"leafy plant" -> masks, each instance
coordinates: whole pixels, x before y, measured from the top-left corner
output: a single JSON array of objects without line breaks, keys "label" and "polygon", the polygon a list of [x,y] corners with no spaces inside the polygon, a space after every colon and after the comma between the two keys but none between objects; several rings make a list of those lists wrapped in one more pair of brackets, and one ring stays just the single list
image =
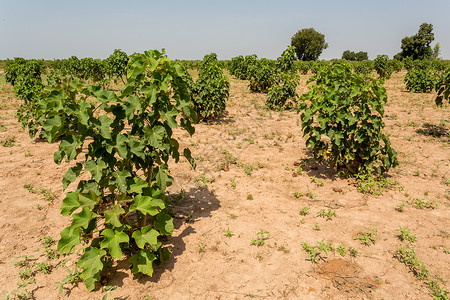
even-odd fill
[{"label": "leafy plant", "polygon": [[308,257],[311,261],[312,263],[316,263],[320,261],[321,260],[325,260],[326,257],[322,257],[322,253],[325,253],[325,255],[328,255],[328,251],[332,251],[334,249],[332,243],[325,243],[323,238],[322,241],[318,241],[316,246],[309,245],[306,241],[302,243],[302,247],[307,253]]},{"label": "leafy plant", "polygon": [[262,58],[264,59],[257,60],[251,65],[248,66],[248,70],[249,88],[252,92],[265,93],[269,92],[269,88],[273,86],[276,82],[276,76],[275,63],[272,61]]},{"label": "leafy plant", "polygon": [[345,256],[347,252],[347,248],[345,244],[343,243],[341,243],[336,249],[336,250],[340,255],[344,257]]},{"label": "leafy plant", "polygon": [[434,89],[436,82],[436,77],[434,73],[429,69],[417,69],[415,68],[408,71],[404,79],[406,85],[406,89],[411,92],[418,93],[430,93]]},{"label": "leafy plant", "polygon": [[406,245],[406,248],[400,248],[396,250],[396,254],[395,255],[397,259],[405,264],[413,273],[417,278],[422,279],[427,279],[429,275],[429,272],[424,263],[419,260],[415,252],[414,247],[410,246],[411,245]]},{"label": "leafy plant", "polygon": [[[300,79],[298,75],[293,73],[284,73],[280,75],[276,85],[271,86],[268,90],[268,96],[265,105],[267,108],[277,110],[282,110],[293,107],[297,101],[298,96],[296,92],[296,88],[298,84]],[[288,102],[289,99],[292,102]]]},{"label": "leafy plant", "polygon": [[[57,249],[63,253],[68,253],[81,246],[82,254],[76,265],[82,270],[80,275],[89,291],[93,290],[103,271],[113,259],[122,259],[124,252],[129,255],[133,273],[153,274],[153,263],[161,264],[170,257],[170,250],[162,245],[161,237],[172,234],[173,228],[172,218],[166,211],[165,189],[174,181],[168,173],[168,162],[171,157],[176,163],[181,156],[178,142],[172,135],[175,128],[185,129],[191,135],[195,132],[191,124],[196,116],[186,83],[184,68],[167,58],[164,51],[150,50],[143,54],[135,53],[130,58],[127,71],[127,82],[119,93],[105,90],[99,86],[84,87],[75,82],[56,84],[45,91],[43,99],[37,100],[39,109],[35,121],[42,129],[41,135],[51,143],[59,141],[59,147],[53,158],[58,165],[63,160],[76,160],[81,151],[85,148],[84,161],[79,161],[67,171],[63,178],[63,187],[66,188],[82,174],[87,173],[91,178],[81,180],[76,190],[66,194],[61,207],[61,215],[72,217],[72,223],[61,232]],[[190,152],[186,147],[182,153],[193,164]]]},{"label": "leafy plant", "polygon": [[199,77],[195,83],[187,72],[184,77],[187,81],[190,88],[191,96],[200,121],[200,119],[212,119],[222,114],[226,107],[226,101],[229,96],[229,89],[230,87],[228,78],[223,73],[223,71],[218,61],[215,53],[210,54],[205,56],[199,70]]},{"label": "leafy plant", "polygon": [[438,106],[442,106],[443,100],[447,100],[450,104],[450,68],[446,68],[448,69],[441,75],[436,84],[436,88],[437,94],[435,101],[435,102]]},{"label": "leafy plant", "polygon": [[303,207],[300,211],[300,215],[305,216],[309,214],[309,207]]},{"label": "leafy plant", "polygon": [[413,243],[417,240],[416,235],[412,234],[411,233],[409,229],[407,227],[403,228],[400,225],[400,228],[396,231],[399,231],[400,234],[398,236],[401,241],[405,241],[405,240],[411,243]]},{"label": "leafy plant", "polygon": [[327,222],[328,220],[332,220],[333,217],[336,217],[336,211],[331,209],[328,209],[328,210],[326,213],[324,209],[321,209],[317,214],[318,217],[321,217],[326,218]]},{"label": "leafy plant", "polygon": [[391,76],[394,70],[393,66],[389,63],[389,59],[387,55],[378,55],[376,59],[374,61],[374,68],[380,78],[385,79],[389,79]]},{"label": "leafy plant", "polygon": [[[299,110],[303,111],[301,117],[304,136],[307,136],[306,145],[311,147],[315,158],[321,160],[326,160],[336,167],[346,167],[349,172],[354,174],[367,172],[372,169],[381,174],[398,165],[396,150],[392,148],[389,138],[381,132],[384,127],[383,117],[384,113],[384,104],[387,100],[386,91],[378,80],[353,73],[349,65],[336,61],[311,78],[308,82],[316,81],[315,85],[311,86],[309,92],[300,97],[304,102],[299,104]],[[325,135],[330,139],[323,139]]]},{"label": "leafy plant", "polygon": [[363,231],[359,232],[357,236],[353,239],[358,240],[363,244],[367,246],[370,246],[371,244],[375,244],[376,241],[378,236],[376,232],[376,228],[373,226],[367,231]]},{"label": "leafy plant", "polygon": [[226,237],[230,237],[234,234],[233,233],[228,227],[227,230],[224,230],[224,234]]},{"label": "leafy plant", "polygon": [[261,229],[257,234],[257,238],[256,239],[252,239],[250,244],[253,245],[259,246],[263,246],[265,244],[265,240],[269,237],[264,236],[269,233]]}]

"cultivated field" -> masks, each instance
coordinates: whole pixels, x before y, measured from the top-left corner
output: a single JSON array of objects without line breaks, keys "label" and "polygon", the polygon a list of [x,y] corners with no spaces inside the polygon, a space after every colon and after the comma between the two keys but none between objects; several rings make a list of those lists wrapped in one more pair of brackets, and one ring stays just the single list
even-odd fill
[{"label": "cultivated field", "polygon": [[[153,276],[134,279],[127,260],[120,261],[101,282],[105,285],[118,287],[109,294],[116,299],[414,299],[432,299],[427,282],[418,279],[399,258],[398,249],[405,249],[409,242],[400,240],[400,228],[406,228],[418,238],[413,243],[418,261],[423,262],[432,278],[442,279],[441,288],[450,289],[450,105],[437,108],[434,104],[435,94],[412,94],[404,90],[405,71],[394,74],[385,84],[389,96],[386,107],[385,130],[398,154],[400,165],[388,173],[388,179],[397,182],[380,195],[360,192],[356,181],[338,177],[332,168],[315,162],[305,145],[298,114],[294,111],[276,112],[264,109],[266,94],[249,93],[248,82],[230,78],[230,94],[225,115],[214,122],[198,124],[192,137],[178,133],[182,146],[189,146],[198,166],[194,171],[186,161],[170,165],[175,182],[169,189],[173,203],[175,231],[165,242],[172,248],[172,257],[166,265],[156,268]],[[10,85],[5,83],[4,73],[0,73],[0,291],[0,297],[6,297],[19,288],[25,268],[16,263],[26,255],[33,264],[47,261],[42,244],[45,235],[58,240],[60,231],[70,223],[70,218],[60,216],[60,206],[64,197],[61,180],[68,164],[56,165],[52,159],[58,145],[31,139],[18,122],[15,114],[20,102],[15,97]],[[70,260],[47,274],[40,272],[34,273],[35,282],[26,286],[35,299],[101,299],[105,292],[99,289],[89,294],[83,283],[73,286],[66,284],[62,294],[56,282],[61,282],[75,266]],[[334,249],[316,255],[317,263],[312,263],[304,246],[304,241],[310,246],[332,243]],[[308,75],[302,75],[298,93],[305,93]],[[74,255],[51,260],[53,266],[66,259],[74,258]],[[336,248],[345,244],[346,252],[343,257]],[[321,209],[330,216],[317,216]],[[75,185],[70,185],[68,191],[75,189]],[[370,246],[363,245],[364,237]]]}]

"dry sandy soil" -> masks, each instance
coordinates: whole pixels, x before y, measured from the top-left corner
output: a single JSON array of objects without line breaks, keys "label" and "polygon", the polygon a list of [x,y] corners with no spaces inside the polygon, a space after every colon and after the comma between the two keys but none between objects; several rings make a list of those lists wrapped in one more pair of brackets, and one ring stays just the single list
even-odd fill
[{"label": "dry sandy soil", "polygon": [[[403,187],[386,190],[382,195],[362,194],[353,181],[337,177],[335,170],[312,161],[303,137],[298,115],[294,112],[272,112],[264,109],[265,94],[250,94],[246,81],[231,79],[231,89],[226,114],[220,120],[207,124],[199,124],[193,137],[178,133],[183,145],[189,145],[197,161],[197,170],[190,169],[188,163],[171,164],[171,172],[176,182],[168,190],[174,196],[175,230],[166,243],[171,247],[173,255],[168,264],[156,268],[153,277],[134,278],[129,269],[130,263],[125,260],[115,265],[102,283],[118,287],[109,295],[117,299],[427,299],[432,299],[426,282],[416,278],[409,268],[395,257],[396,250],[408,244],[398,238],[398,227],[407,227],[418,238],[414,244],[418,259],[423,262],[433,277],[442,279],[441,287],[450,290],[450,176],[450,144],[448,135],[437,138],[423,134],[420,130],[427,123],[439,126],[434,128],[448,134],[450,126],[450,107],[437,108],[434,104],[434,94],[411,94],[404,91],[404,72],[395,74],[386,84],[389,102],[386,107],[385,130],[398,154],[400,165],[389,172],[389,178]],[[0,74],[0,297],[13,299],[21,281],[19,274],[25,269],[13,263],[26,254],[30,263],[46,261],[41,243],[44,235],[58,240],[60,231],[70,223],[70,218],[59,215],[59,208],[64,197],[61,180],[68,164],[57,165],[52,161],[57,145],[33,140],[22,129],[15,116],[19,102],[14,96],[11,88]],[[58,284],[68,275],[67,269],[61,266],[48,274],[36,271],[35,282],[25,286],[34,299],[101,299],[105,292],[100,289],[89,294],[83,283],[73,286],[68,283],[60,294]],[[357,257],[342,256],[336,251],[323,252],[317,265],[311,262],[302,246],[303,241],[315,246],[322,240],[336,247],[342,243],[357,250]],[[366,246],[356,239],[358,233],[371,229],[377,234],[375,245]],[[420,209],[409,203],[416,199],[436,202],[437,208]],[[65,259],[71,259],[64,265],[70,270],[74,269],[74,256],[50,260],[53,267]],[[330,221],[316,215],[321,209],[334,210],[337,214]],[[239,163],[219,168],[226,160],[226,150],[238,159]],[[264,246],[250,245],[261,230],[265,231]],[[53,201],[38,191],[40,187],[55,194]],[[307,76],[303,75],[298,93],[306,91]],[[299,211],[308,206],[310,214],[302,216]],[[298,163],[303,161],[302,171],[297,173]],[[395,210],[404,203],[404,212]],[[233,233],[228,237],[224,234],[227,229]]]}]

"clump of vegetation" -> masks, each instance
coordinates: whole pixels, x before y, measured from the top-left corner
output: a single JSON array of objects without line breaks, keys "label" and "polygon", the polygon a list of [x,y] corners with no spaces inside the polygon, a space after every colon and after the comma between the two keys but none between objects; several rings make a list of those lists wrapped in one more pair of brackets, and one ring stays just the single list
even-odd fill
[{"label": "clump of vegetation", "polygon": [[[344,167],[352,174],[368,173],[373,169],[377,174],[381,174],[398,165],[397,153],[391,146],[390,140],[382,131],[384,127],[384,105],[387,100],[386,91],[379,80],[367,77],[353,72],[348,64],[337,61],[319,71],[317,75],[312,77],[309,82],[315,81],[317,83],[310,87],[310,91],[300,97],[304,101],[298,105],[301,112],[302,128],[307,139],[305,144],[311,148],[315,158],[319,160],[325,160],[337,167]],[[328,139],[322,137],[327,135]]]}]

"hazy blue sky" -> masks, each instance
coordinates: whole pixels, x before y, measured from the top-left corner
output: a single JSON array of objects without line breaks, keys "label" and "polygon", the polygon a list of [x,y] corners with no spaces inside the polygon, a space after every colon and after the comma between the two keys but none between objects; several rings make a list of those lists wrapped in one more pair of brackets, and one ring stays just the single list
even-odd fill
[{"label": "hazy blue sky", "polygon": [[432,45],[439,41],[441,45],[441,58],[450,59],[450,0],[380,0],[374,1],[352,0],[267,1],[263,0],[196,1],[90,0],[42,0],[38,1],[24,0],[0,0],[0,59],[16,57],[53,59],[73,56],[105,58],[118,47],[129,54],[146,50],[166,48],[169,57],[175,59],[201,59],[206,53],[217,52],[219,59],[228,59],[235,56],[255,53],[260,57],[277,58],[289,43],[292,35],[300,29],[312,27],[324,34],[329,46],[321,55],[321,59],[340,58],[344,50],[367,51],[371,60],[379,54],[386,54],[391,57],[400,51],[401,38],[416,34],[420,25],[425,22],[433,24],[435,39]]}]

